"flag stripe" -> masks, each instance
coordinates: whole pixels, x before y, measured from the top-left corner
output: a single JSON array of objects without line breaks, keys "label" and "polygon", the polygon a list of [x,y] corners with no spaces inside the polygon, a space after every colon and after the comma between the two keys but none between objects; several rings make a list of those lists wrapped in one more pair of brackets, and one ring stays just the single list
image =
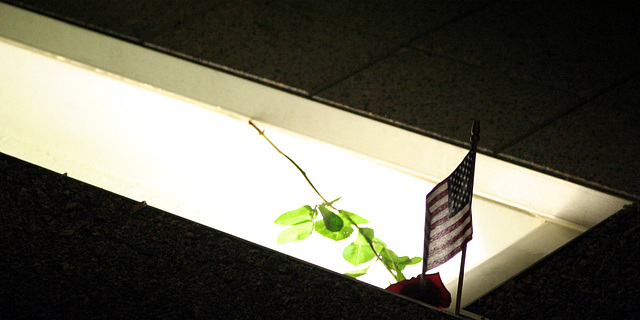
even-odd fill
[{"label": "flag stripe", "polygon": [[435,254],[445,252],[444,248],[445,250],[449,246],[454,245],[460,241],[465,239],[472,235],[470,228],[468,226],[462,228],[460,233],[456,233],[455,237],[449,238],[443,238],[441,241],[434,243],[433,250],[430,250]]},{"label": "flag stripe", "polygon": [[466,214],[469,209],[466,205],[458,214],[451,218],[449,217],[448,212],[442,212],[438,215],[432,216],[431,221],[432,219],[431,225],[432,235],[432,239],[434,236],[434,231],[437,232],[443,229],[450,230],[450,226],[456,223],[462,219],[462,215]]},{"label": "flag stripe", "polygon": [[435,244],[432,251],[429,251],[434,254],[434,258],[438,256],[436,255],[442,254],[448,252],[445,250],[448,246],[452,246],[458,243],[461,244],[465,240],[470,237],[472,237],[472,232],[473,231],[468,228],[464,228],[464,232],[457,234],[455,238],[451,239],[447,239],[440,244],[440,246],[436,245]]},{"label": "flag stripe", "polygon": [[429,259],[429,263],[427,267],[429,269],[434,268],[446,262],[462,250],[462,244],[463,244],[471,240],[472,236],[471,234],[471,230],[467,230],[468,236],[463,240],[459,242],[459,245],[453,246],[454,249],[449,251],[440,251],[439,254],[433,254],[433,258],[430,254]]},{"label": "flag stripe", "polygon": [[449,212],[449,204],[446,198],[445,198],[443,202],[431,212],[431,218],[434,223],[443,218],[447,216]]},{"label": "flag stripe", "polygon": [[446,181],[447,182],[446,180],[440,183],[434,187],[434,188],[427,198],[427,205],[430,206],[437,200],[442,198],[447,195],[446,194],[445,192],[443,195],[443,191],[446,191],[448,188]]},{"label": "flag stripe", "polygon": [[[438,241],[439,238],[445,237],[449,234],[464,226],[469,223],[468,219],[464,219],[470,217],[470,215],[463,214],[459,214],[454,217],[458,219],[451,219],[445,222],[446,224],[437,229],[434,230],[435,234],[432,234],[431,237],[432,241]],[[460,218],[457,217],[460,216]]]},{"label": "flag stripe", "polygon": [[432,246],[434,249],[445,249],[447,245],[452,245],[460,238],[461,238],[465,231],[469,228],[470,216],[464,221],[460,221],[465,223],[460,225],[454,233],[453,231],[446,233],[440,233],[440,237],[434,240]]},{"label": "flag stripe", "polygon": [[[458,227],[452,229],[452,231],[446,232],[442,232],[437,236],[439,236],[434,242],[434,248],[438,249],[438,245],[444,246],[451,245],[458,239],[462,237],[466,230],[470,228],[470,224],[471,216],[468,214],[467,218],[460,222]],[[452,232],[456,229],[461,229],[456,231],[456,233]]]}]

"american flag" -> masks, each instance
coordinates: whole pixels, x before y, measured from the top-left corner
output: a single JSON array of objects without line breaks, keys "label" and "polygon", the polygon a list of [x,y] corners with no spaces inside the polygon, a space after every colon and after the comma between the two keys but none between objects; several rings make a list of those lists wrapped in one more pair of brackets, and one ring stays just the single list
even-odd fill
[{"label": "american flag", "polygon": [[471,205],[472,189],[472,179],[475,156],[473,149],[466,156],[462,162],[450,176],[435,186],[426,198],[426,220],[429,224],[425,227],[428,233],[428,250],[426,270],[434,268],[444,263],[461,251],[464,244],[472,239]]}]

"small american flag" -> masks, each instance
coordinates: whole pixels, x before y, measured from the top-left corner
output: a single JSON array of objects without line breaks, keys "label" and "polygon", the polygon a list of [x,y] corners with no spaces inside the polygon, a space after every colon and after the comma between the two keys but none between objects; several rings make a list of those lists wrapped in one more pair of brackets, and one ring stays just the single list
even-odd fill
[{"label": "small american flag", "polygon": [[473,149],[466,156],[462,162],[451,175],[437,185],[433,189],[426,197],[426,221],[429,222],[428,229],[428,250],[426,270],[434,268],[444,263],[461,251],[463,245],[472,239],[471,203],[472,191],[472,179],[475,156]]}]

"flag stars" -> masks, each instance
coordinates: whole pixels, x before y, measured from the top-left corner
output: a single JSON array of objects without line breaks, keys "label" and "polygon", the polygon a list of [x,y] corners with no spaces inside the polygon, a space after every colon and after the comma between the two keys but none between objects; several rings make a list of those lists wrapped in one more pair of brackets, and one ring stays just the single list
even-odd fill
[{"label": "flag stars", "polygon": [[448,180],[450,191],[449,197],[450,217],[453,217],[463,207],[468,203],[471,195],[470,186],[471,167],[474,154],[470,151],[463,161],[449,177]]}]

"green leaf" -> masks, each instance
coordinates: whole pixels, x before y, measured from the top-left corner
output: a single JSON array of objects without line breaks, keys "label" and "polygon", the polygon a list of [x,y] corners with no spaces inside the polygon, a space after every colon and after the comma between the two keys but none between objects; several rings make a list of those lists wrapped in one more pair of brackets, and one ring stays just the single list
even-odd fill
[{"label": "green leaf", "polygon": [[378,253],[380,254],[382,261],[389,270],[395,271],[396,276],[395,277],[397,281],[401,281],[406,279],[401,271],[403,270],[406,265],[406,262],[409,262],[411,260],[407,257],[398,257],[396,253],[391,250],[387,248],[385,248]]},{"label": "green leaf", "polygon": [[308,222],[304,222],[286,229],[279,234],[277,241],[278,244],[283,244],[297,241],[302,240],[308,237],[312,232],[314,227],[313,222],[309,221]]},{"label": "green leaf", "polygon": [[312,220],[312,214],[314,210],[308,204],[297,209],[289,211],[279,216],[275,221],[276,224],[287,225],[295,225],[303,222],[307,222]]},{"label": "green leaf", "polygon": [[411,257],[411,261],[412,262],[408,263],[408,265],[412,265],[422,262],[422,257],[413,257],[412,259]]},{"label": "green leaf", "polygon": [[384,264],[390,268],[396,270],[398,273],[404,269],[407,265],[411,265],[416,264],[422,261],[422,258],[418,257],[409,258],[408,256],[404,256],[400,257],[393,251],[389,249],[385,248],[385,249],[380,251],[380,255],[382,259]]},{"label": "green leaf", "polygon": [[345,272],[347,273],[344,274],[353,278],[356,278],[365,274],[366,274],[369,268],[368,266],[367,268],[359,270]]},{"label": "green leaf", "polygon": [[373,243],[377,251],[379,252],[384,249],[387,248],[387,245],[381,240],[377,238],[373,238]]},{"label": "green leaf", "polygon": [[338,198],[325,204],[326,206],[330,206],[334,204],[332,203],[334,203],[341,199],[341,197],[338,197]]},{"label": "green leaf", "polygon": [[368,261],[372,260],[375,256],[374,252],[368,244],[364,245],[353,242],[345,247],[343,254],[344,259],[349,262],[356,266],[362,263],[368,262]]},{"label": "green leaf", "polygon": [[[374,234],[374,230],[370,228],[361,228],[358,233],[358,236],[354,242],[350,244],[344,249],[343,254],[344,259],[349,262],[356,266],[362,263],[367,262],[371,260],[376,256],[369,243],[369,241],[375,241]],[[378,251],[382,248],[378,245],[374,244],[377,251]]]},{"label": "green leaf", "polygon": [[406,278],[401,271],[397,271],[396,269],[396,275],[395,277],[397,281],[402,281],[406,280]]},{"label": "green leaf", "polygon": [[353,213],[343,210],[339,210],[339,215],[342,216],[345,221],[349,221],[351,223],[357,224],[361,224],[368,223],[369,221]]},{"label": "green leaf", "polygon": [[369,241],[373,241],[374,237],[374,230],[370,228],[360,228],[358,235],[354,243],[362,245],[369,245]]},{"label": "green leaf", "polygon": [[328,231],[336,232],[341,230],[343,228],[344,224],[342,218],[337,215],[329,210],[325,205],[320,205],[319,209],[323,217],[323,219],[325,226]]},{"label": "green leaf", "polygon": [[399,266],[398,256],[391,250],[384,248],[380,253],[381,259],[382,257],[382,262],[390,269],[394,270],[397,272],[403,270]]},{"label": "green leaf", "polygon": [[315,221],[315,230],[320,234],[328,238],[338,241],[343,240],[347,238],[352,234],[354,230],[351,226],[347,224],[343,224],[343,226],[341,230],[334,232],[328,230],[325,226],[324,221]]}]

